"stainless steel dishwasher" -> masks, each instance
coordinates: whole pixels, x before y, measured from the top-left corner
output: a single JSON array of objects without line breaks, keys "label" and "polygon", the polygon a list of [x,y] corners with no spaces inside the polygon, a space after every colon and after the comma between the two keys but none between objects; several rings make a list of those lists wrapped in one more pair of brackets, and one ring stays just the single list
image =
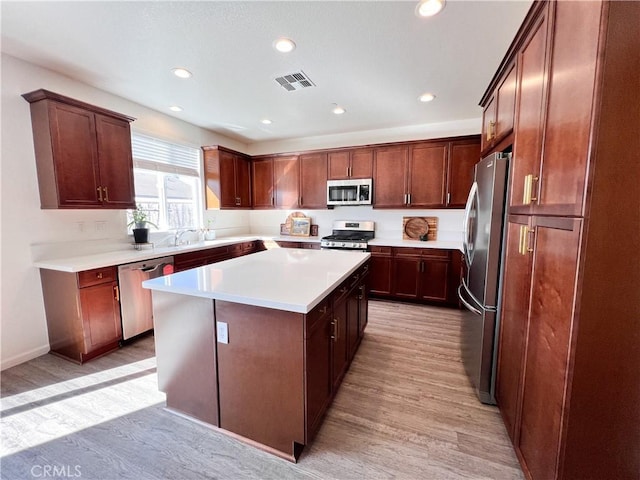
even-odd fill
[{"label": "stainless steel dishwasher", "polygon": [[170,256],[118,266],[118,276],[120,295],[123,341],[153,329],[153,315],[151,291],[142,287],[142,282],[148,279],[154,278],[173,273],[173,264],[174,258]]}]

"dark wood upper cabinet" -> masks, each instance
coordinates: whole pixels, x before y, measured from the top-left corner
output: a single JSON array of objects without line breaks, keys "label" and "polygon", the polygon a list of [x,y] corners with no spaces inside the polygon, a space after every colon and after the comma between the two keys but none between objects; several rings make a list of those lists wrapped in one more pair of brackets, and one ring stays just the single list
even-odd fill
[{"label": "dark wood upper cabinet", "polygon": [[45,90],[38,90],[22,95],[30,104],[41,208],[52,209],[94,208],[125,209],[135,207],[135,198],[131,146],[130,123],[133,118],[91,105]]},{"label": "dark wood upper cabinet", "polygon": [[374,208],[463,208],[473,181],[474,165],[480,160],[480,138],[476,136],[419,142],[375,148],[374,171]]},{"label": "dark wood upper cabinet", "polygon": [[274,172],[273,157],[265,157],[267,158],[256,159],[251,162],[252,176],[252,202],[253,208],[273,208],[275,203],[274,188]]},{"label": "dark wood upper cabinet", "polygon": [[211,209],[215,208],[230,209],[245,209],[251,207],[250,161],[248,156],[217,146],[203,147],[206,196],[206,208]]},{"label": "dark wood upper cabinet", "polygon": [[436,143],[430,142],[428,143],[411,145],[409,152],[408,189],[407,206],[417,208],[435,208],[444,206],[446,198],[446,172],[448,152],[448,143]]},{"label": "dark wood upper cabinet", "polygon": [[373,160],[374,154],[372,148],[359,148],[340,151],[333,151],[328,153],[328,179],[336,180],[354,178],[372,178],[373,172]]},{"label": "dark wood upper cabinet", "polygon": [[[519,67],[518,82],[520,86],[518,94],[519,105],[515,130],[511,173],[512,179],[510,198],[510,206],[522,206],[531,202],[525,198],[525,185],[539,175],[541,157],[546,79],[547,40],[548,36],[548,13],[545,9],[538,17],[518,54],[518,61]],[[531,191],[527,190],[527,195],[531,198]]]},{"label": "dark wood upper cabinet", "polygon": [[373,187],[373,206],[380,208],[403,208],[407,202],[408,147],[403,145],[394,146],[375,148]]},{"label": "dark wood upper cabinet", "polygon": [[497,88],[493,96],[488,99],[483,110],[482,129],[482,152],[486,153],[510,133],[512,132],[514,124],[515,105],[516,97],[516,70],[514,62],[507,70],[503,78]]},{"label": "dark wood upper cabinet", "polygon": [[300,180],[300,197],[299,206],[302,208],[326,208],[327,200],[327,154],[322,152],[317,153],[303,154],[299,155]]},{"label": "dark wood upper cabinet", "polygon": [[464,208],[474,179],[474,168],[480,159],[480,141],[478,139],[468,142],[451,142],[450,145],[447,175],[447,193],[446,206],[450,208]]},{"label": "dark wood upper cabinet", "polygon": [[293,155],[287,156],[278,156],[274,157],[274,176],[275,208],[294,208],[299,207],[299,184],[300,178],[298,156]]}]

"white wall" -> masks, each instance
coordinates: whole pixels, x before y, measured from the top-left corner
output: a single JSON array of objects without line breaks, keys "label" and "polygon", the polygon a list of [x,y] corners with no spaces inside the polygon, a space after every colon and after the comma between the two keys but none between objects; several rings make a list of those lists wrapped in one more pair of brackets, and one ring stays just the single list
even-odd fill
[{"label": "white wall", "polygon": [[[38,270],[32,266],[32,251],[37,255],[45,250],[52,252],[52,244],[68,249],[71,244],[75,250],[96,248],[105,244],[121,244],[129,241],[125,235],[125,212],[120,210],[77,210],[69,211],[40,209],[29,105],[20,94],[43,88],[137,118],[131,129],[194,146],[220,144],[240,150],[246,150],[246,145],[158,112],[7,55],[2,55],[1,130],[1,245],[0,267],[1,271],[0,366],[4,369],[47,352],[49,348],[40,281]],[[249,231],[248,214],[237,215],[232,212],[216,212],[216,226],[231,233]]]}]

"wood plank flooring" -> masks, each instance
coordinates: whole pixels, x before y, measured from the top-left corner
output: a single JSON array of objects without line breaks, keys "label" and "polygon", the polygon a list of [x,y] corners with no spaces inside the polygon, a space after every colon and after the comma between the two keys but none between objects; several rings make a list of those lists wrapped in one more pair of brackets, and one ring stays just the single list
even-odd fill
[{"label": "wood plank flooring", "polygon": [[0,475],[2,479],[42,478],[49,472],[48,478],[119,479],[517,479],[523,478],[497,409],[479,403],[470,387],[460,360],[459,331],[460,314],[457,310],[377,301],[370,301],[369,322],[363,342],[314,442],[306,448],[295,465],[246,445],[216,431],[164,410],[164,395],[157,390],[152,336],[80,367],[49,354],[2,372],[1,389]]}]

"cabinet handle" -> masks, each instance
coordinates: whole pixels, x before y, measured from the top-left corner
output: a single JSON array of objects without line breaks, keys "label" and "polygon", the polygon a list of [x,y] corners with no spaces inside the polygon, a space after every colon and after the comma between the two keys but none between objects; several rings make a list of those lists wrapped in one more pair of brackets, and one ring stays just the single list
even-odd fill
[{"label": "cabinet handle", "polygon": [[348,289],[348,287],[343,287],[340,291],[341,293],[345,293]]},{"label": "cabinet handle", "polygon": [[303,198],[301,197],[299,197],[299,206],[302,206],[303,204]]},{"label": "cabinet handle", "polygon": [[120,301],[119,294],[119,287],[117,286],[115,286],[113,287],[114,291],[114,297],[115,301],[119,302]]},{"label": "cabinet handle", "polygon": [[451,200],[451,194],[449,193],[447,193],[447,205],[449,205]]},{"label": "cabinet handle", "polygon": [[104,201],[103,200],[102,187],[98,186],[100,187],[97,187],[98,197],[100,202]]},{"label": "cabinet handle", "polygon": [[274,204],[274,198],[272,195],[271,200],[271,206],[275,205]]},{"label": "cabinet handle", "polygon": [[486,140],[488,141],[492,140],[495,136],[495,130],[496,122],[494,121],[490,121],[488,125],[487,131],[487,135]]},{"label": "cabinet handle", "polygon": [[422,259],[420,262],[420,272],[423,273],[424,273],[425,270],[424,266],[424,262]]},{"label": "cabinet handle", "polygon": [[331,327],[332,327],[330,339],[335,340],[337,339],[336,327],[337,323],[337,319],[334,318],[331,322]]},{"label": "cabinet handle", "polygon": [[407,205],[410,205],[411,203],[411,194],[409,194],[411,193],[407,194]]},{"label": "cabinet handle", "polygon": [[533,197],[533,186],[534,182],[537,182],[539,178],[533,175],[534,174],[529,174],[524,177],[523,202],[524,205],[530,205],[533,201],[537,201],[537,197]]},{"label": "cabinet handle", "polygon": [[533,243],[531,236],[531,234],[535,232],[535,229],[530,229],[526,225],[520,226],[519,237],[519,250],[518,250],[521,255],[525,255],[534,251],[535,250],[529,246]]},{"label": "cabinet handle", "polygon": [[98,272],[96,275],[96,278],[101,279],[103,278],[103,274],[102,272]]},{"label": "cabinet handle", "polygon": [[328,308],[326,304],[320,311],[323,315],[324,314],[327,312],[327,308]]}]

